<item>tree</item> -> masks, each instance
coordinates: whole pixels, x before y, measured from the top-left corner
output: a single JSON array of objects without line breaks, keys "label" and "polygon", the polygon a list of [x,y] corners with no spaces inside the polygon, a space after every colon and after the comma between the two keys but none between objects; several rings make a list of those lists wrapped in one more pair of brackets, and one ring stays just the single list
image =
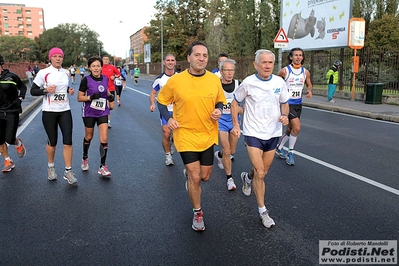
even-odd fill
[{"label": "tree", "polygon": [[368,31],[366,37],[365,41],[365,45],[373,48],[386,47],[384,48],[397,49],[399,46],[399,32],[396,30],[399,26],[399,20],[391,15],[383,15],[382,19],[375,20],[370,22]]},{"label": "tree", "polygon": [[1,53],[5,60],[9,62],[33,62],[39,59],[39,47],[35,41],[23,36],[0,36],[0,41]]},{"label": "tree", "polygon": [[228,52],[228,44],[226,41],[226,23],[225,12],[226,6],[224,5],[226,1],[220,0],[209,0],[209,14],[204,26],[205,33],[205,41],[207,44],[209,51],[208,50],[210,57],[216,57],[221,52]]},{"label": "tree", "polygon": [[178,61],[179,60],[185,59],[187,54],[187,47],[193,40],[205,40],[205,35],[203,23],[206,19],[206,10],[202,7],[206,7],[206,0],[158,0],[155,7],[156,10],[155,19],[150,21],[150,26],[144,31],[148,39],[147,43],[151,43],[151,58],[153,62],[161,62],[161,20],[163,20],[163,42],[164,54],[171,53],[175,55]]},{"label": "tree", "polygon": [[224,22],[226,25],[226,41],[230,55],[233,56],[244,56],[253,55],[256,50],[257,50],[259,41],[259,33],[257,29],[257,23],[260,19],[257,19],[257,13],[254,0],[226,0],[226,6],[227,4],[226,12],[224,16]]},{"label": "tree", "polygon": [[103,44],[98,40],[99,34],[89,29],[85,24],[79,25],[75,23],[71,24],[61,24],[56,27],[46,31],[39,36],[36,40],[40,48],[40,53],[41,61],[48,61],[47,55],[49,50],[53,47],[60,47],[63,51],[65,56],[64,59],[64,66],[68,66],[73,64],[77,64],[79,65],[83,63],[84,59],[94,55],[98,55],[99,51]]},{"label": "tree", "polygon": [[265,48],[274,46],[274,38],[279,30],[280,26],[280,0],[261,0],[259,7],[259,16],[258,14],[259,21],[257,22],[258,28],[258,39],[257,48]]},{"label": "tree", "polygon": [[386,14],[389,14],[395,17],[397,17],[398,13],[398,7],[399,5],[398,0],[387,0],[386,3],[386,8],[385,10]]}]

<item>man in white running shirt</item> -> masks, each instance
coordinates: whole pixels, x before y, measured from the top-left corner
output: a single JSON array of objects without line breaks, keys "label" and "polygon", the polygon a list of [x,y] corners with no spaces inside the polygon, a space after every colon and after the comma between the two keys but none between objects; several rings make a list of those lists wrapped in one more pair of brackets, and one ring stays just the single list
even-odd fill
[{"label": "man in white running shirt", "polygon": [[288,117],[289,108],[288,101],[290,97],[286,84],[282,78],[272,74],[275,61],[275,56],[271,51],[262,49],[256,52],[254,66],[258,73],[246,77],[235,92],[231,112],[234,127],[232,131],[233,135],[239,137],[241,133],[238,117],[239,109],[239,103],[245,100],[245,111],[243,115],[243,127],[244,143],[246,146],[252,166],[250,173],[242,172],[241,177],[243,184],[242,191],[248,197],[251,193],[251,186],[253,181],[254,192],[257,201],[259,214],[263,225],[268,228],[276,224],[269,215],[265,205],[265,194],[266,188],[265,181],[265,177],[273,162],[275,149],[278,143],[279,138],[282,134],[282,126],[288,124]]}]

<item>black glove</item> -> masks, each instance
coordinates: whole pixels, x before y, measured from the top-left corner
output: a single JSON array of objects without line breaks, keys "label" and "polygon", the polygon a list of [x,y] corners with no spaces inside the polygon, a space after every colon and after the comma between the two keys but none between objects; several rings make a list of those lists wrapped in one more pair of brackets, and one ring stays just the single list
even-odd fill
[{"label": "black glove", "polygon": [[90,96],[90,100],[99,99],[101,95],[100,93],[94,93],[94,94]]},{"label": "black glove", "polygon": [[109,102],[114,102],[114,98],[115,98],[113,94],[108,95],[108,98],[107,98]]}]

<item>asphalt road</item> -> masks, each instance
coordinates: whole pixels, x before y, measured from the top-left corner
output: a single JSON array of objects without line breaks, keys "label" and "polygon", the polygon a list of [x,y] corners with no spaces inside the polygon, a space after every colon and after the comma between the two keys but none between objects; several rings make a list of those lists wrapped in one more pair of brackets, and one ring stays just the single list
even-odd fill
[{"label": "asphalt road", "polygon": [[112,179],[103,179],[96,174],[99,163],[99,146],[97,129],[91,145],[89,159],[90,171],[83,173],[80,169],[84,128],[80,113],[80,105],[74,96],[71,100],[74,122],[73,167],[78,179],[78,187],[71,187],[61,177],[63,169],[62,146],[59,139],[55,162],[59,180],[52,182],[47,180],[45,148],[46,139],[41,120],[41,111],[34,112],[23,120],[19,132],[27,147],[27,155],[20,160],[11,148],[10,154],[17,165],[11,173],[0,173],[0,265],[260,265],[319,265],[319,240],[397,240],[399,233],[399,211],[398,207],[399,187],[398,171],[399,165],[399,145],[398,124],[367,119],[307,108],[303,108],[302,129],[297,144],[296,166],[292,167],[276,156],[267,178],[266,205],[277,225],[270,230],[261,226],[254,195],[246,198],[241,191],[240,172],[250,170],[250,163],[241,137],[233,166],[233,173],[238,189],[232,192],[227,191],[224,172],[215,165],[210,181],[203,184],[203,207],[206,230],[200,234],[191,229],[192,212],[187,193],[184,187],[183,164],[178,154],[174,154],[175,166],[165,167],[158,112],[150,113],[148,97],[151,81],[142,79],[137,86],[129,79],[128,86],[122,93],[122,107],[116,107],[111,116],[112,128],[109,132],[109,149],[107,163],[112,174]]}]

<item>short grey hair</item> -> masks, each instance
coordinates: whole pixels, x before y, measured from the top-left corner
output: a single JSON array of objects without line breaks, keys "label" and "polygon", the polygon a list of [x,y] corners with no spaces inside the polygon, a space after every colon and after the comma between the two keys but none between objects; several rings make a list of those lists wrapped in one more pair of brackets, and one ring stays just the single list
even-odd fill
[{"label": "short grey hair", "polygon": [[260,55],[263,54],[271,54],[273,57],[273,62],[275,62],[275,55],[272,51],[265,49],[260,49],[256,51],[255,56],[255,61],[258,65],[260,63],[259,61],[260,59]]},{"label": "short grey hair", "polygon": [[219,66],[219,70],[222,70],[224,65],[224,63],[230,63],[234,65],[234,70],[235,68],[236,61],[232,59],[228,59],[230,58],[226,59],[220,62]]}]

